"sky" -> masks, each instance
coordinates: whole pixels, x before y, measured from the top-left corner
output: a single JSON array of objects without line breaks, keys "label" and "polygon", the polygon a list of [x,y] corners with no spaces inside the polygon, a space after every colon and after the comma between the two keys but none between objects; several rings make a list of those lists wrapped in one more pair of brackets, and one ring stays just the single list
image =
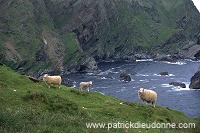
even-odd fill
[{"label": "sky", "polygon": [[194,4],[200,13],[200,0],[192,0]]}]

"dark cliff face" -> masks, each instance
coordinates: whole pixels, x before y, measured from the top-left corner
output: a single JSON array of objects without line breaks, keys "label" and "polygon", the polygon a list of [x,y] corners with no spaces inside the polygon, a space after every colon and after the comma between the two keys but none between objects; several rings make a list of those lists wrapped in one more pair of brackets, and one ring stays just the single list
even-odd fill
[{"label": "dark cliff face", "polygon": [[153,0],[149,1],[139,0],[123,0],[125,1],[117,0],[84,0],[80,1],[76,0],[71,1],[64,0],[59,2],[51,1],[46,2],[46,4],[54,21],[59,27],[58,27],[62,33],[71,32],[75,33],[83,51],[94,57],[96,60],[117,58],[118,59],[134,59],[139,57],[152,57],[158,54],[175,54],[181,57],[190,58],[195,55],[188,56],[185,53],[189,51],[190,47],[196,45],[198,40],[200,25],[199,23],[200,15],[193,5],[192,1],[181,0],[175,1],[171,1],[163,0],[159,1]]},{"label": "dark cliff face", "polygon": [[194,89],[200,89],[200,68],[191,78],[191,82],[189,86],[189,88]]},{"label": "dark cliff face", "polygon": [[70,71],[68,72],[97,70],[96,61],[115,59],[126,59],[133,60],[137,58],[152,58],[159,54],[169,54],[177,56],[177,57],[199,59],[200,43],[199,44],[200,36],[200,14],[190,0],[152,0],[150,1],[140,0],[61,0],[57,1],[53,0],[0,0],[0,36],[4,39],[0,40],[1,49],[0,56],[0,61],[10,66],[23,72],[32,74],[53,71]]}]

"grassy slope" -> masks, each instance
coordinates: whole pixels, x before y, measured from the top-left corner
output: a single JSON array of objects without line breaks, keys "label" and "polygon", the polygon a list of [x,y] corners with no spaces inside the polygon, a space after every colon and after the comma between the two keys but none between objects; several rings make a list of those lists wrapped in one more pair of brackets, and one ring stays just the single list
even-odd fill
[{"label": "grassy slope", "polygon": [[[158,1],[154,0],[146,2],[142,0],[136,0],[142,2],[140,3],[148,4],[153,7],[150,8],[145,6],[140,6],[135,2],[123,2],[121,3],[113,2],[114,4],[107,3],[107,5],[105,4],[106,9],[108,14],[114,10],[113,17],[109,21],[110,24],[106,31],[103,35],[106,35],[99,40],[103,40],[102,38],[109,38],[103,43],[107,44],[105,49],[112,52],[117,47],[122,44],[126,46],[126,51],[130,50],[135,49],[136,52],[145,52],[146,50],[152,53],[166,53],[167,50],[172,53],[176,53],[180,49],[182,48],[182,40],[178,40],[179,42],[173,43],[168,45],[163,51],[162,47],[165,42],[172,36],[181,33],[179,28],[180,24],[174,23],[181,20],[186,14],[186,8],[188,8],[191,3],[185,0],[176,0],[178,1],[164,0]],[[190,20],[196,20],[193,18],[188,18],[188,25],[182,28],[183,31],[182,34],[189,38],[189,36],[197,32],[197,28],[193,26],[196,22]],[[191,8],[191,13],[189,12],[188,16],[190,17],[194,16],[195,11]],[[108,41],[109,39],[109,43],[105,43]],[[128,14],[129,18],[128,16],[124,14]],[[130,53],[130,51],[126,53]],[[98,32],[101,33],[102,31]],[[139,47],[139,49],[136,48]]]},{"label": "grassy slope", "polygon": [[[189,8],[191,6],[186,6],[186,0],[179,0],[175,1],[171,0],[163,0],[159,1],[153,0],[149,2],[144,2],[144,0],[134,0],[130,3],[111,0],[104,3],[103,7],[99,7],[102,17],[101,24],[98,25],[95,34],[99,41],[91,47],[91,53],[98,50],[100,54],[108,53],[112,55],[116,52],[120,52],[125,55],[139,53],[148,51],[152,53],[166,52],[166,50],[173,51],[180,49],[184,43],[176,43],[168,45],[166,49],[159,49],[167,39],[171,37],[174,34],[180,32],[177,28],[177,23],[173,23],[181,19],[187,14],[188,18],[188,25],[184,30],[184,32],[188,37],[199,30],[194,26],[196,22],[195,18],[189,18],[194,16],[195,10],[186,13],[185,8]],[[63,56],[64,59],[63,64],[71,64],[80,58],[80,56],[85,54],[85,51],[80,51],[77,44],[75,34],[66,32],[60,36],[60,29],[66,25],[70,27],[74,27],[74,22],[72,25],[69,21],[75,19],[79,12],[85,9],[80,5],[85,2],[78,0],[80,1],[75,2],[73,11],[71,8],[62,9],[58,6],[64,6],[65,4],[61,4],[57,1],[39,1],[29,0],[25,1],[17,0],[7,4],[2,4],[0,10],[4,16],[0,20],[1,29],[0,36],[0,59],[1,61],[14,69],[23,67],[24,71],[28,74],[28,71],[35,73],[42,69],[51,67],[54,61],[44,62],[37,62],[37,66],[31,64],[35,64],[36,53],[43,47],[43,37],[42,32],[44,28],[55,33],[58,39],[62,38],[61,42],[64,44],[65,51]],[[6,42],[10,42],[22,58],[20,61],[5,60],[6,49],[5,44]],[[151,5],[152,9],[145,6],[139,6],[136,1],[140,1]],[[116,49],[119,47],[120,50]],[[123,14],[128,14],[128,16]],[[123,46],[121,50],[121,46]]]},{"label": "grassy slope", "polygon": [[[4,66],[0,66],[0,132],[107,132],[107,129],[87,129],[84,123],[91,122],[124,122],[128,121],[135,122],[144,122],[148,123],[157,122],[171,122],[175,123],[186,122],[198,122],[197,120],[191,119],[187,117],[182,113],[178,111],[170,110],[163,107],[158,107],[154,108],[150,106],[145,106],[141,104],[121,101],[121,100],[94,92],[87,93],[86,91],[81,91],[74,89],[68,88],[63,85],[59,91],[57,87],[48,88],[46,84],[42,80],[38,83],[34,83],[24,76],[18,74],[14,72],[9,68]],[[137,132],[141,131],[158,132],[162,131],[167,132],[197,132],[197,128],[195,130],[189,129],[119,129],[111,129],[110,132]],[[196,128],[200,126],[199,124],[196,124]],[[123,102],[123,104],[119,103]]]}]

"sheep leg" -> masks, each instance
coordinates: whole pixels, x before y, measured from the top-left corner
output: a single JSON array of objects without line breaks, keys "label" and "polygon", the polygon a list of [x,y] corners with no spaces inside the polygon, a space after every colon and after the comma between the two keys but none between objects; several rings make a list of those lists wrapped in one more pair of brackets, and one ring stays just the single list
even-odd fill
[{"label": "sheep leg", "polygon": [[89,86],[87,89],[88,93],[89,91]]},{"label": "sheep leg", "polygon": [[82,87],[78,88],[82,91]]},{"label": "sheep leg", "polygon": [[155,102],[152,102],[153,107],[155,107]]}]

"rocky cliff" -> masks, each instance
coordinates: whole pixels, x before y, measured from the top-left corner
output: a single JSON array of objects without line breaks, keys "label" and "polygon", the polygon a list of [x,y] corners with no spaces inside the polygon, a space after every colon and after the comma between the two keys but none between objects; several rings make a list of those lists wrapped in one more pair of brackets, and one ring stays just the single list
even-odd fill
[{"label": "rocky cliff", "polygon": [[93,71],[97,69],[97,62],[103,60],[123,59],[134,60],[137,58],[153,58],[160,54],[169,54],[177,58],[185,58],[200,59],[200,14],[195,7],[191,0],[152,0],[148,1],[142,0],[59,0],[0,0],[0,62],[4,63],[20,72],[32,75],[39,75],[45,72],[52,72],[61,73],[59,72]]},{"label": "rocky cliff", "polygon": [[200,69],[191,77],[191,81],[189,87],[189,88],[194,89],[200,89]]}]

